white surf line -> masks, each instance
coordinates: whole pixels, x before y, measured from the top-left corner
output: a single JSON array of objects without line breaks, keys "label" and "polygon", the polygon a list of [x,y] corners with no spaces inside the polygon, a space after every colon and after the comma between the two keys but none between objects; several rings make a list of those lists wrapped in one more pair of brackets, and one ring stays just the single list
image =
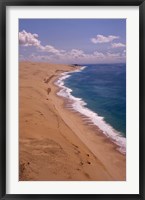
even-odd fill
[{"label": "white surf line", "polygon": [[126,138],[122,137],[120,132],[118,132],[110,125],[104,121],[104,117],[100,116],[96,113],[86,107],[83,107],[88,104],[81,99],[82,98],[77,98],[75,97],[71,94],[72,90],[73,89],[68,88],[65,86],[64,85],[64,80],[70,77],[71,75],[69,74],[73,73],[80,72],[84,69],[85,69],[85,66],[81,68],[71,72],[63,72],[60,77],[55,83],[55,84],[61,88],[59,92],[57,92],[57,95],[68,99],[71,100],[71,104],[68,109],[71,110],[71,109],[74,110],[83,115],[88,119],[88,123],[90,123],[90,125],[95,125],[101,129],[104,135],[116,144],[117,144],[118,148],[119,151],[124,154],[126,153]]}]

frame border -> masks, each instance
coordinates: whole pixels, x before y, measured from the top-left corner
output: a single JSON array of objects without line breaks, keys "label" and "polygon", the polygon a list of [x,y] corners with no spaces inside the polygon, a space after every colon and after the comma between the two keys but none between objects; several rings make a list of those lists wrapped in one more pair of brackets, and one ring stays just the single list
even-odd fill
[{"label": "frame border", "polygon": [[[62,0],[0,0],[0,42],[1,46],[0,51],[0,124],[0,184],[0,199],[12,199],[10,200],[19,199],[23,200],[26,199],[51,199],[55,200],[60,199],[73,199],[77,200],[82,199],[110,200],[114,199],[115,200],[145,200],[145,155],[145,135],[144,137],[145,125],[144,121],[145,119],[145,74],[145,67],[144,69],[145,63],[145,0],[91,0],[87,1],[83,0],[76,0],[72,1]],[[139,6],[139,49],[140,53],[139,58],[139,98],[140,96],[139,103],[139,141],[139,194],[134,195],[134,194],[100,194],[93,195],[87,194],[89,195],[83,194],[62,194],[52,195],[38,194],[40,195],[32,194],[23,194],[19,195],[13,194],[6,194],[6,7],[9,6]]]}]

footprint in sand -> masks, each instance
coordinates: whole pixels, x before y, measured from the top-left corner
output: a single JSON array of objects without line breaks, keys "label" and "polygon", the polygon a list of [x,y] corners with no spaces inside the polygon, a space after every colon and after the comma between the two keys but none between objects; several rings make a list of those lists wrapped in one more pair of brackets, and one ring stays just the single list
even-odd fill
[{"label": "footprint in sand", "polygon": [[84,164],[81,160],[80,165],[82,166]]},{"label": "footprint in sand", "polygon": [[48,88],[47,91],[48,96],[51,91],[51,88]]},{"label": "footprint in sand", "polygon": [[44,78],[44,83],[47,83],[45,84],[49,83],[49,81],[56,75],[53,75],[48,78]]},{"label": "footprint in sand", "polygon": [[85,176],[89,179],[90,179],[90,177],[88,173],[84,173]]},{"label": "footprint in sand", "polygon": [[38,113],[45,118],[44,114],[42,112],[38,111],[35,111]]}]

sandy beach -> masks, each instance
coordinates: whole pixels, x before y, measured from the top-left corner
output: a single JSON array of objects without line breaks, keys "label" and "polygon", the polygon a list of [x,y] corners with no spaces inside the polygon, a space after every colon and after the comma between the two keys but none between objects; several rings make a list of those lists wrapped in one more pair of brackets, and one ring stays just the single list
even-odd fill
[{"label": "sandy beach", "polygon": [[56,94],[59,89],[54,83],[62,72],[71,71],[75,68],[70,66],[42,63],[20,62],[19,69],[19,180],[22,181],[126,181],[126,156],[121,153],[117,150],[118,147],[102,134],[101,130],[95,126],[90,126],[82,115],[66,108],[66,100]]}]

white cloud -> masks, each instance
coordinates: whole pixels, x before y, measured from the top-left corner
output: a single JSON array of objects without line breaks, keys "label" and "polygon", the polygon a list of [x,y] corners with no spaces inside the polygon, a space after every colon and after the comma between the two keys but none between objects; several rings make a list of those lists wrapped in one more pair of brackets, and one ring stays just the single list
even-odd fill
[{"label": "white cloud", "polygon": [[72,49],[71,51],[66,52],[63,54],[58,54],[60,55],[55,54],[47,55],[32,55],[30,56],[30,60],[36,61],[60,63],[64,64],[73,63],[81,63],[79,64],[88,63],[107,63],[125,62],[125,55],[120,53],[108,53],[110,52],[104,53],[96,51],[90,54],[87,54],[85,53],[81,50],[76,49]]},{"label": "white cloud", "polygon": [[40,41],[36,38],[38,38],[38,34],[33,34],[29,33],[24,30],[21,32],[19,32],[19,44],[23,46],[32,46],[39,47],[40,45]]},{"label": "white cloud", "polygon": [[119,36],[109,35],[110,36],[97,35],[96,37],[92,38],[91,37],[91,42],[95,44],[98,43],[107,43],[111,42],[116,39],[119,39]]},{"label": "white cloud", "polygon": [[103,53],[96,51],[92,54],[95,56],[99,58],[105,58],[105,55]]},{"label": "white cloud", "polygon": [[46,46],[41,45],[41,41],[38,40],[38,34],[34,33],[34,34],[27,32],[24,30],[21,32],[19,32],[19,44],[22,46],[28,47],[29,46],[33,46],[37,47],[37,49],[43,52],[51,53],[54,54],[58,54],[65,53],[65,50],[59,50],[54,47],[50,45],[46,45]]},{"label": "white cloud", "polygon": [[126,55],[126,51],[125,49],[122,53],[122,57],[124,57],[125,59]]},{"label": "white cloud", "polygon": [[121,43],[112,43],[111,46],[113,48],[121,48],[127,46],[125,44]]},{"label": "white cloud", "polygon": [[32,54],[29,56],[30,60],[37,61],[49,61],[51,58],[51,56],[44,55],[40,55]]},{"label": "white cloud", "polygon": [[81,50],[77,49],[73,49],[70,51],[66,52],[66,54],[65,55],[76,58],[83,57],[85,56],[84,52]]},{"label": "white cloud", "polygon": [[[51,45],[44,45],[46,46],[41,45],[41,41],[38,40],[38,36],[35,32],[34,34],[26,32],[24,29],[23,31],[19,33],[19,39],[20,45],[27,47],[32,46],[36,47],[36,51],[32,54],[27,57],[24,57],[20,56],[21,61],[22,60],[26,60],[47,62],[62,63],[66,64],[71,63],[104,63],[121,61],[125,61],[125,51],[123,54],[117,53],[110,53],[108,52],[104,53],[97,51],[95,51],[91,53],[85,53],[83,50],[79,49],[72,49],[68,51],[62,49],[58,49]],[[97,38],[94,38],[96,43],[106,43],[119,38],[118,36],[111,36],[111,35],[107,37],[100,35],[98,35]],[[115,43],[113,44],[117,44],[119,43]]]},{"label": "white cloud", "polygon": [[53,54],[60,53],[60,51],[54,47],[50,45],[43,46],[41,45],[40,44],[39,48],[42,52],[55,53]]},{"label": "white cloud", "polygon": [[119,57],[120,55],[120,53],[109,53],[108,51],[107,56],[110,57]]}]

